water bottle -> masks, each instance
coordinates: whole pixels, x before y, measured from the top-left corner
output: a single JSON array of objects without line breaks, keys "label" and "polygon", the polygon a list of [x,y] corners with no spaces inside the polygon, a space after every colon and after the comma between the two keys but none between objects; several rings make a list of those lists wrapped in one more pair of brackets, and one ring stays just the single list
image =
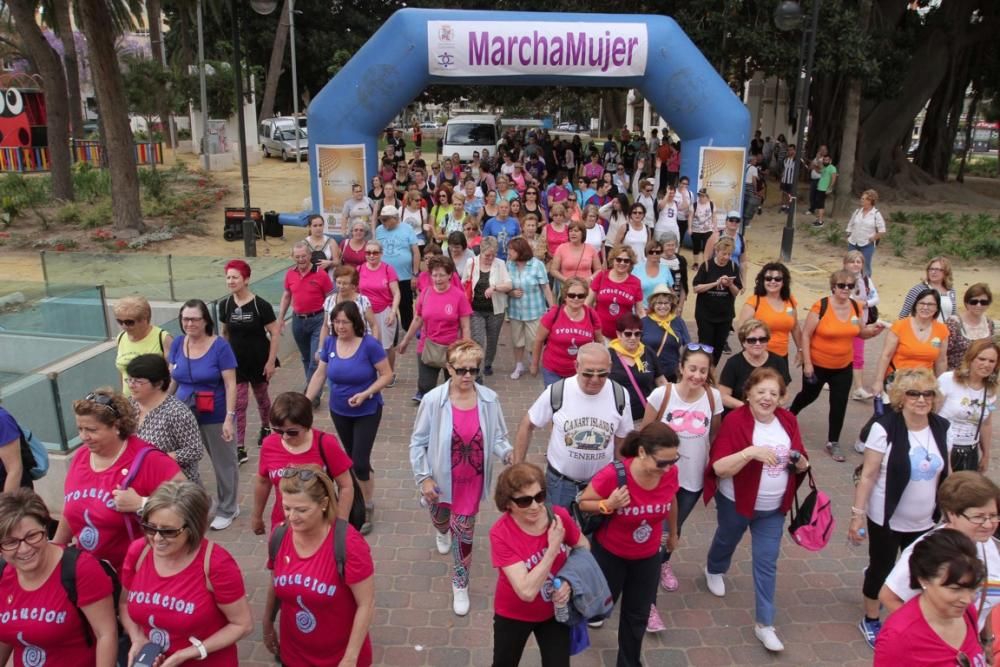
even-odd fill
[{"label": "water bottle", "polygon": [[[565,623],[569,621],[569,609],[567,604],[562,604],[554,603],[554,613],[556,622]],[[555,591],[559,590],[563,582],[558,576],[553,581],[553,586]]]}]

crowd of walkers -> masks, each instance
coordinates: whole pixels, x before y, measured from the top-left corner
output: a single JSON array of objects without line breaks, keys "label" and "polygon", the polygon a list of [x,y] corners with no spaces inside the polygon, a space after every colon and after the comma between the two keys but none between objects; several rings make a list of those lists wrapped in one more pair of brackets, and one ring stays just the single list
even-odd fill
[{"label": "crowd of walkers", "polygon": [[[1000,625],[990,614],[1000,587],[1000,554],[993,536],[1000,522],[1000,489],[987,477],[1000,347],[986,312],[993,300],[988,284],[975,283],[958,296],[947,257],[933,257],[893,323],[880,316],[871,258],[886,224],[867,190],[846,230],[850,245],[824,296],[804,309],[795,297],[788,267],[773,261],[751,275],[743,214],[720,211],[677,170],[677,145],[623,134],[598,146],[509,136],[495,161],[483,154],[464,166],[454,157],[431,163],[393,148],[368,192],[355,184],[338,232],[318,215],[293,250],[278,309],[251,290],[251,266],[237,259],[224,266],[229,295],[213,307],[195,298],[182,304],[177,337],[152,324],[152,307],[141,297],[122,298],[115,306],[120,387],[96,389],[71,405],[82,445],[69,462],[59,522],[33,491],[18,422],[0,407],[0,600],[0,661],[23,665],[62,664],[129,665],[143,653],[160,654],[159,667],[193,663],[238,665],[236,643],[254,630],[242,572],[228,549],[209,538],[238,518],[240,466],[252,459],[247,442],[250,394],[260,415],[250,528],[267,539],[268,590],[262,626],[264,646],[287,665],[371,665],[375,562],[365,536],[378,528],[373,454],[386,404],[399,408],[398,365],[412,347],[417,371],[409,457],[419,502],[427,510],[437,552],[449,558],[453,613],[469,614],[471,562],[481,504],[492,501],[501,516],[486,531],[496,579],[493,601],[493,665],[517,666],[532,634],[545,667],[567,664],[618,605],[618,666],[640,666],[644,635],[664,630],[656,598],[694,585],[677,577],[671,563],[687,520],[701,502],[715,507],[715,529],[701,569],[708,593],[722,598],[737,585],[727,579],[736,549],[750,531],[755,636],[769,652],[783,651],[775,599],[781,541],[802,483],[815,484],[810,459],[823,453],[843,463],[842,433],[848,400],[872,401],[873,414],[853,446],[862,455],[846,532],[850,542],[869,545],[857,624],[879,665],[984,665],[992,650],[980,641]],[[281,333],[289,319],[302,370],[301,389],[271,397]],[[490,377],[499,371],[540,390],[525,415],[508,415]],[[805,447],[797,416],[812,415],[828,386],[827,434],[822,447]],[[880,337],[875,374],[865,377],[865,340]],[[206,451],[214,473],[211,493],[197,471]],[[535,430],[549,430],[539,458],[528,457]],[[505,331],[514,354],[511,368],[496,353]],[[333,433],[315,424],[325,395]],[[694,299],[692,330],[682,317],[687,299]],[[801,373],[801,389],[792,397],[788,385]],[[691,240],[691,263],[680,249]]]}]

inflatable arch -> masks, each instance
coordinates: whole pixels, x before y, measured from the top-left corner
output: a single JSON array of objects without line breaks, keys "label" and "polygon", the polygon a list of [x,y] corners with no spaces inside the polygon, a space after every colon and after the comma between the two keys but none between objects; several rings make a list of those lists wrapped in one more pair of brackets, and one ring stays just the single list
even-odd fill
[{"label": "inflatable arch", "polygon": [[692,189],[708,186],[719,216],[728,208],[740,208],[745,150],[749,142],[749,112],[674,20],[662,16],[408,9],[397,10],[311,102],[308,113],[312,207],[326,216],[339,212],[353,182],[369,183],[379,166],[377,142],[387,124],[429,84],[607,86],[639,89],[683,141],[681,172],[690,177]]}]

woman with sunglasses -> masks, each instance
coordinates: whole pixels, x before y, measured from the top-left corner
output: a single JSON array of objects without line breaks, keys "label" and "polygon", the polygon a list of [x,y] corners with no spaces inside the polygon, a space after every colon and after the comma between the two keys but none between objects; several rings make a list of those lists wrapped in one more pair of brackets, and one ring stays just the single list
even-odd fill
[{"label": "woman with sunglasses", "polygon": [[114,316],[122,331],[117,338],[117,351],[115,364],[122,378],[122,392],[127,398],[130,394],[125,368],[132,359],[143,354],[158,354],[165,358],[173,340],[173,336],[159,327],[151,324],[152,311],[149,303],[143,296],[127,296],[118,300],[114,307]]},{"label": "woman with sunglasses", "polygon": [[956,370],[961,363],[966,351],[972,342],[995,336],[995,322],[986,314],[992,302],[992,293],[987,283],[974,283],[963,294],[964,312],[948,319],[946,324],[949,332],[947,363],[949,370]]},{"label": "woman with sunglasses", "polygon": [[365,248],[369,234],[369,224],[361,221],[356,221],[349,226],[349,236],[342,241],[341,246],[341,252],[342,266],[350,266],[355,268],[356,270],[365,263]]},{"label": "woman with sunglasses", "polygon": [[610,342],[611,362],[610,378],[626,389],[629,397],[633,420],[636,424],[642,420],[645,413],[646,398],[657,386],[663,386],[667,382],[660,368],[655,350],[645,346],[642,340],[642,321],[632,313],[626,313],[617,319],[616,324],[617,337]]},{"label": "woman with sunglasses", "polygon": [[566,280],[559,303],[551,308],[542,316],[534,342],[530,371],[534,377],[541,367],[543,382],[546,387],[560,379],[574,376],[576,372],[576,357],[580,347],[591,342],[605,342],[601,329],[601,321],[597,311],[585,304],[590,290],[583,279],[574,277]]},{"label": "woman with sunglasses", "polygon": [[240,566],[224,547],[206,539],[211,504],[208,495],[200,486],[188,481],[165,483],[149,498],[142,511],[142,527],[147,539],[135,541],[129,548],[121,574],[122,586],[119,615],[123,627],[131,639],[129,665],[148,642],[159,644],[165,659],[158,665],[169,667],[197,662],[218,667],[238,665],[237,643],[251,633],[254,626]]},{"label": "woman with sunglasses", "polygon": [[[331,479],[315,465],[284,468],[281,474],[280,485],[287,529],[268,567],[271,571],[264,615],[263,640],[265,647],[285,665],[308,665],[318,667],[352,666],[369,667],[373,664],[371,642],[368,634],[373,619],[375,604],[374,565],[368,543],[354,528],[345,522],[344,560],[342,565],[337,562],[335,529],[344,499],[338,498]],[[279,611],[281,615],[278,632],[273,626]]]},{"label": "woman with sunglasses", "polygon": [[949,421],[948,440],[952,470],[977,470],[985,472],[989,469],[992,440],[992,415],[997,406],[998,383],[997,370],[1000,359],[1000,345],[995,340],[988,338],[973,342],[957,370],[943,373],[938,380],[943,399],[937,410],[938,414]]},{"label": "woman with sunglasses", "polygon": [[518,463],[504,470],[498,477],[494,500],[501,515],[490,530],[491,562],[498,572],[494,600],[493,641],[493,665],[518,665],[530,634],[534,634],[544,667],[568,666],[570,662],[570,627],[554,620],[554,605],[567,605],[573,592],[567,582],[554,588],[554,580],[566,562],[572,548],[589,548],[589,544],[565,508],[553,506],[550,511],[545,504],[546,494],[545,473],[538,467],[529,463]]},{"label": "woman with sunglasses", "polygon": [[670,382],[677,382],[679,359],[682,349],[691,339],[686,324],[680,315],[677,294],[664,283],[656,287],[648,299],[649,307],[647,316],[642,319],[642,341],[646,348],[654,352],[663,375]]},{"label": "woman with sunglasses", "polygon": [[947,440],[948,421],[933,413],[934,401],[939,396],[937,381],[928,368],[906,368],[898,371],[888,390],[891,408],[871,425],[865,444],[864,459],[854,494],[848,536],[851,543],[858,544],[868,540],[869,563],[863,575],[864,615],[858,626],[869,645],[874,648],[881,626],[879,615],[879,593],[900,552],[932,527],[938,514],[937,491],[949,474]]},{"label": "woman with sunglasses", "polygon": [[940,304],[938,319],[944,322],[957,314],[957,304],[956,293],[953,287],[953,280],[951,262],[946,258],[938,255],[929,261],[926,268],[925,279],[910,289],[906,295],[898,317],[902,319],[911,314],[913,305],[923,291],[927,289],[931,289],[938,293]]},{"label": "woman with sunglasses", "polygon": [[171,367],[171,383],[169,391],[192,408],[199,423],[199,428],[211,460],[216,479],[218,504],[211,526],[214,531],[228,528],[239,514],[238,493],[239,474],[237,449],[233,445],[237,382],[236,370],[237,361],[229,342],[214,333],[214,324],[207,306],[202,300],[194,299],[184,303],[179,312],[184,334],[173,341],[168,357]]},{"label": "woman with sunglasses", "polygon": [[440,185],[433,195],[434,203],[428,216],[428,225],[432,233],[425,241],[430,242],[435,241],[440,244],[446,237],[444,230],[448,222],[455,215],[455,207],[453,201],[453,192],[450,185]]},{"label": "woman with sunglasses", "polygon": [[52,542],[64,545],[74,540],[77,545],[97,558],[107,560],[116,570],[120,569],[130,543],[140,535],[138,514],[150,495],[164,482],[184,479],[184,475],[173,459],[136,436],[136,416],[127,398],[108,388],[98,389],[73,403],[78,433],[83,445],[72,457],[64,482],[64,509]]},{"label": "woman with sunglasses", "polygon": [[633,274],[640,279],[645,302],[648,302],[653,293],[660,285],[664,285],[672,289],[674,281],[674,275],[663,259],[663,247],[662,242],[649,235],[649,239],[646,243],[641,254],[645,260],[634,267]]},{"label": "woman with sunglasses", "polygon": [[391,367],[395,369],[396,342],[398,335],[400,303],[402,299],[398,275],[392,266],[382,261],[382,243],[376,240],[369,240],[365,246],[366,263],[358,268],[358,291],[369,300],[376,321],[379,338],[387,355]]},{"label": "woman with sunglasses", "polygon": [[779,405],[787,393],[784,379],[778,371],[770,368],[760,368],[753,371],[746,385],[747,403],[731,413],[713,443],[705,476],[704,501],[715,498],[718,524],[708,553],[705,574],[709,591],[718,598],[727,595],[724,575],[730,567],[734,552],[749,528],[752,538],[752,566],[755,602],[755,619],[754,634],[767,650],[777,653],[785,648],[774,629],[777,568],[785,519],[809,464],[796,417]]},{"label": "woman with sunglasses", "polygon": [[985,568],[978,558],[975,543],[957,530],[943,528],[916,544],[910,557],[910,586],[922,591],[889,616],[876,644],[873,667],[894,667],[898,665],[909,665],[915,667],[936,667],[944,665],[963,667],[976,667],[988,664],[979,636],[978,626],[979,616],[973,605],[978,590],[985,578]]},{"label": "woman with sunglasses", "polygon": [[[864,256],[859,250],[850,250],[845,255],[843,262],[843,268],[851,274],[851,279],[855,284],[855,289],[851,296],[854,301],[864,305],[862,309],[863,321],[867,322],[869,318],[873,308],[877,309],[880,298],[875,286],[869,275],[865,274],[865,261]],[[851,399],[864,401],[872,399],[873,395],[865,389],[864,376],[865,356],[864,352],[865,340],[859,337],[854,339],[853,344],[854,355],[852,367],[853,380],[851,390]]]},{"label": "woman with sunglasses", "polygon": [[884,328],[879,322],[866,326],[862,320],[863,306],[850,298],[856,286],[849,271],[841,270],[831,274],[829,281],[831,295],[816,302],[810,310],[802,330],[803,385],[790,407],[791,412],[796,415],[817,399],[825,383],[830,385],[827,442],[825,449],[834,461],[842,463],[845,459],[838,442],[843,425],[853,374],[853,341],[855,337],[867,339],[878,335]]},{"label": "woman with sunglasses", "polygon": [[[787,267],[779,262],[768,262],[757,275],[754,282],[754,294],[746,300],[735,322],[736,328],[740,329],[743,323],[751,319],[758,320],[766,324],[769,330],[769,339],[766,346],[767,351],[785,360],[786,367],[799,366],[802,360],[802,343],[801,330],[797,315],[798,304],[791,292],[791,277]],[[793,360],[789,363],[790,341],[795,341],[797,352]]]},{"label": "woman with sunglasses", "polygon": [[513,452],[497,393],[475,382],[484,356],[482,348],[472,340],[454,341],[447,349],[447,370],[450,377],[445,383],[427,392],[420,402],[410,442],[410,461],[423,504],[428,508],[436,533],[436,546],[439,554],[452,553],[453,564],[452,585],[454,614],[464,617],[469,611],[469,567],[471,563],[473,534],[480,502],[488,498],[494,457],[509,465]]},{"label": "woman with sunglasses", "polygon": [[735,315],[735,297],[744,289],[739,267],[731,258],[735,243],[729,238],[723,238],[717,243],[712,258],[702,264],[697,270],[692,282],[693,290],[696,295],[695,319],[697,324],[699,340],[713,348],[714,363],[718,364],[727,341]]},{"label": "woman with sunglasses", "polygon": [[614,246],[609,252],[609,268],[598,273],[590,282],[591,292],[587,299],[587,305],[594,307],[600,317],[602,335],[610,340],[616,336],[615,320],[623,314],[631,311],[641,319],[646,313],[643,303],[644,298],[641,281],[632,274],[632,268],[636,263],[636,256],[632,248],[626,245],[620,244]]},{"label": "woman with sunglasses", "polygon": [[933,370],[936,377],[947,369],[948,327],[937,318],[941,300],[936,290],[928,288],[922,291],[913,303],[909,316],[893,323],[887,333],[876,369],[873,394],[881,397],[885,387],[893,382],[893,375],[901,368],[927,368]]},{"label": "woman with sunglasses", "polygon": [[[115,667],[118,648],[112,580],[95,557],[85,551],[78,554],[76,565],[77,600],[71,601],[61,582],[64,548],[48,541],[47,530],[52,518],[41,497],[28,488],[0,494],[0,555],[5,563],[0,578],[0,599],[4,600],[5,621],[0,625],[0,663],[17,665],[93,665],[97,667]],[[19,609],[45,613],[10,614]],[[63,619],[52,623],[52,618]]]},{"label": "woman with sunglasses", "polygon": [[[271,411],[272,434],[265,439],[262,445],[257,472],[254,478],[253,505],[251,528],[256,535],[270,534],[284,519],[280,487],[281,471],[288,467],[316,464],[335,482],[341,502],[340,518],[348,519],[354,493],[350,472],[353,462],[334,435],[313,428],[314,417],[311,400],[297,392],[285,392],[274,399]],[[275,491],[275,500],[272,508],[270,531],[265,531],[263,516],[272,487]]]},{"label": "woman with sunglasses", "polygon": [[677,434],[662,422],[648,424],[626,436],[620,451],[627,484],[618,488],[616,464],[610,464],[598,472],[580,495],[579,506],[585,512],[605,515],[606,519],[593,536],[592,552],[606,579],[615,603],[622,597],[618,634],[618,667],[637,667],[641,665],[641,648],[648,621],[656,602],[656,585],[661,563],[660,547],[665,519],[669,524],[668,548],[676,547],[676,524],[677,512],[675,496],[679,487],[677,464],[680,459]]},{"label": "woman with sunglasses", "polygon": [[761,320],[751,319],[742,323],[736,331],[743,351],[730,357],[724,365],[719,378],[719,385],[725,409],[723,416],[733,410],[742,406],[745,398],[744,387],[747,380],[756,368],[765,367],[773,368],[781,374],[787,385],[791,380],[786,359],[775,354],[768,349],[769,342],[772,336],[768,325]]}]

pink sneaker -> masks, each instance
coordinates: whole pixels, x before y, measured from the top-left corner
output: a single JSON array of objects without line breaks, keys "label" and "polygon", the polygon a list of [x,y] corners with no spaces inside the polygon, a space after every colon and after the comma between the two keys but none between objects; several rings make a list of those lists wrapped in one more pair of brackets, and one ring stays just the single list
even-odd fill
[{"label": "pink sneaker", "polygon": [[672,570],[671,564],[668,560],[661,565],[660,586],[666,591],[671,592],[676,591],[679,587],[679,582]]},{"label": "pink sneaker", "polygon": [[654,604],[651,607],[646,629],[646,633],[657,633],[665,630],[664,624]]}]

